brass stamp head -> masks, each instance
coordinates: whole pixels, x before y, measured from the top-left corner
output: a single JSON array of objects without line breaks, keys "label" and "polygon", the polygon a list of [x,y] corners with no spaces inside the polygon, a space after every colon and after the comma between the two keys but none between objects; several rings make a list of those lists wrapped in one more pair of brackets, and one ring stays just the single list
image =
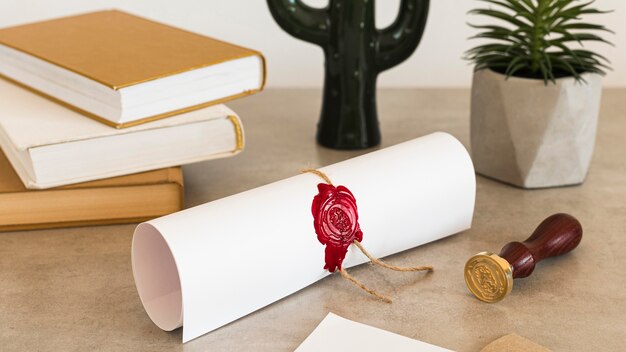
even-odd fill
[{"label": "brass stamp head", "polygon": [[464,275],[466,283],[470,291],[480,300],[489,303],[494,303],[501,300],[512,290],[513,284],[512,266],[504,259],[494,253],[482,252],[475,255],[468,260],[465,266]]}]

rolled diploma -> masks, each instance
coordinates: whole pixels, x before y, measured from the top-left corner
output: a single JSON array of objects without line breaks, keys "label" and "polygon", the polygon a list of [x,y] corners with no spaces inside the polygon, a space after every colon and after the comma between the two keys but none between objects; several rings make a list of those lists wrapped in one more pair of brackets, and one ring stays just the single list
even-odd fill
[{"label": "rolled diploma", "polygon": [[[168,332],[183,325],[183,343],[244,316],[295,292],[329,275],[324,268],[324,246],[318,242],[314,229],[311,205],[321,179],[314,174],[301,174],[296,176],[140,224],[135,230],[132,246],[132,261],[134,278],[143,306],[154,323]],[[475,177],[472,162],[464,146],[449,134],[438,132],[429,135],[322,168],[335,185],[343,185],[352,191],[356,199],[365,248],[376,257],[382,257],[418,246],[467,229],[471,226],[475,196]],[[349,267],[366,262],[367,258],[351,246],[342,266]]]}]

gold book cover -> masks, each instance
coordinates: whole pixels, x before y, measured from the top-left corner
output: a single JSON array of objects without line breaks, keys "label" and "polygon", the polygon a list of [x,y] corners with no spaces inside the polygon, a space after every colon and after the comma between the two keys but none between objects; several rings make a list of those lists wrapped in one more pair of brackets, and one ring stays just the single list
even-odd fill
[{"label": "gold book cover", "polygon": [[24,187],[5,155],[0,150],[0,231],[5,231],[95,225],[140,222],[181,210],[183,205],[183,182],[182,171],[180,167],[167,168],[158,170],[44,190],[30,190]]},{"label": "gold book cover", "polygon": [[[219,103],[261,91],[265,82],[265,59],[260,52],[115,10],[107,10],[0,29],[0,67],[1,76],[104,123],[117,127],[127,127]],[[159,106],[143,110],[137,107],[151,104]],[[232,86],[234,82],[241,82],[236,89],[221,88]],[[224,81],[215,78],[221,76],[228,77]],[[212,92],[203,96],[198,92]]]}]

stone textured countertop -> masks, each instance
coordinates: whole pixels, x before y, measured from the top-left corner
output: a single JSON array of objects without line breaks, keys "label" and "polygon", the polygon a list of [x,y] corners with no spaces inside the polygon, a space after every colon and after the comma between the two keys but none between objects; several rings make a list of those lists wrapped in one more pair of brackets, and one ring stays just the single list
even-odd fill
[{"label": "stone textured countertop", "polygon": [[[355,276],[394,297],[393,305],[377,302],[337,276],[331,276],[291,296],[188,343],[181,344],[181,329],[166,333],[154,325],[145,313],[136,291],[131,270],[130,247],[134,225],[110,226],[0,233],[0,351],[293,351],[329,312],[453,350],[476,351],[502,335],[514,332],[556,351],[624,351],[626,345],[626,141],[626,90],[606,90],[603,99],[596,150],[586,182],[582,186],[530,191],[521,190],[478,176],[474,225],[468,231],[389,257],[396,265],[433,264],[436,272],[428,275],[408,275],[361,267],[351,270]],[[302,167],[327,165],[368,151],[344,152],[325,149],[315,145],[314,134],[320,103],[320,90],[270,90],[229,104],[243,119],[247,141],[245,153],[233,158],[185,166],[186,206],[193,206],[295,175]],[[463,280],[463,265],[471,255],[484,250],[496,252],[508,241],[525,239],[542,219],[555,212],[567,212],[579,218],[585,231],[580,248],[558,259],[542,262],[531,277],[516,281],[513,292],[499,304],[485,304],[472,297]],[[384,147],[440,130],[449,132],[469,145],[469,90],[380,90],[379,109]]]}]

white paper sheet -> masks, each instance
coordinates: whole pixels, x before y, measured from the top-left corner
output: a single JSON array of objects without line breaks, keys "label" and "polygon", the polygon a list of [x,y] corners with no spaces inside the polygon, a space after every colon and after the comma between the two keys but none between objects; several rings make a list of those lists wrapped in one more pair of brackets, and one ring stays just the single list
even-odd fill
[{"label": "white paper sheet", "polygon": [[331,313],[330,312],[318,326],[294,352],[342,352],[347,351],[370,352],[392,351],[395,352],[453,352],[447,349],[416,340],[380,329],[346,319]]},{"label": "white paper sheet", "polygon": [[[135,230],[132,248],[133,271],[139,295],[148,314],[156,325],[168,331],[184,325],[183,343],[237,319],[295,292],[329,275],[324,269],[324,247],[318,241],[314,231],[311,204],[321,180],[313,174],[302,174],[141,224]],[[471,159],[462,144],[449,134],[439,132],[319,169],[328,175],[335,185],[346,185],[356,197],[364,245],[373,256],[384,257],[467,229],[471,226],[475,195],[475,176]],[[367,258],[350,247],[343,265],[349,267],[366,262]]]}]

